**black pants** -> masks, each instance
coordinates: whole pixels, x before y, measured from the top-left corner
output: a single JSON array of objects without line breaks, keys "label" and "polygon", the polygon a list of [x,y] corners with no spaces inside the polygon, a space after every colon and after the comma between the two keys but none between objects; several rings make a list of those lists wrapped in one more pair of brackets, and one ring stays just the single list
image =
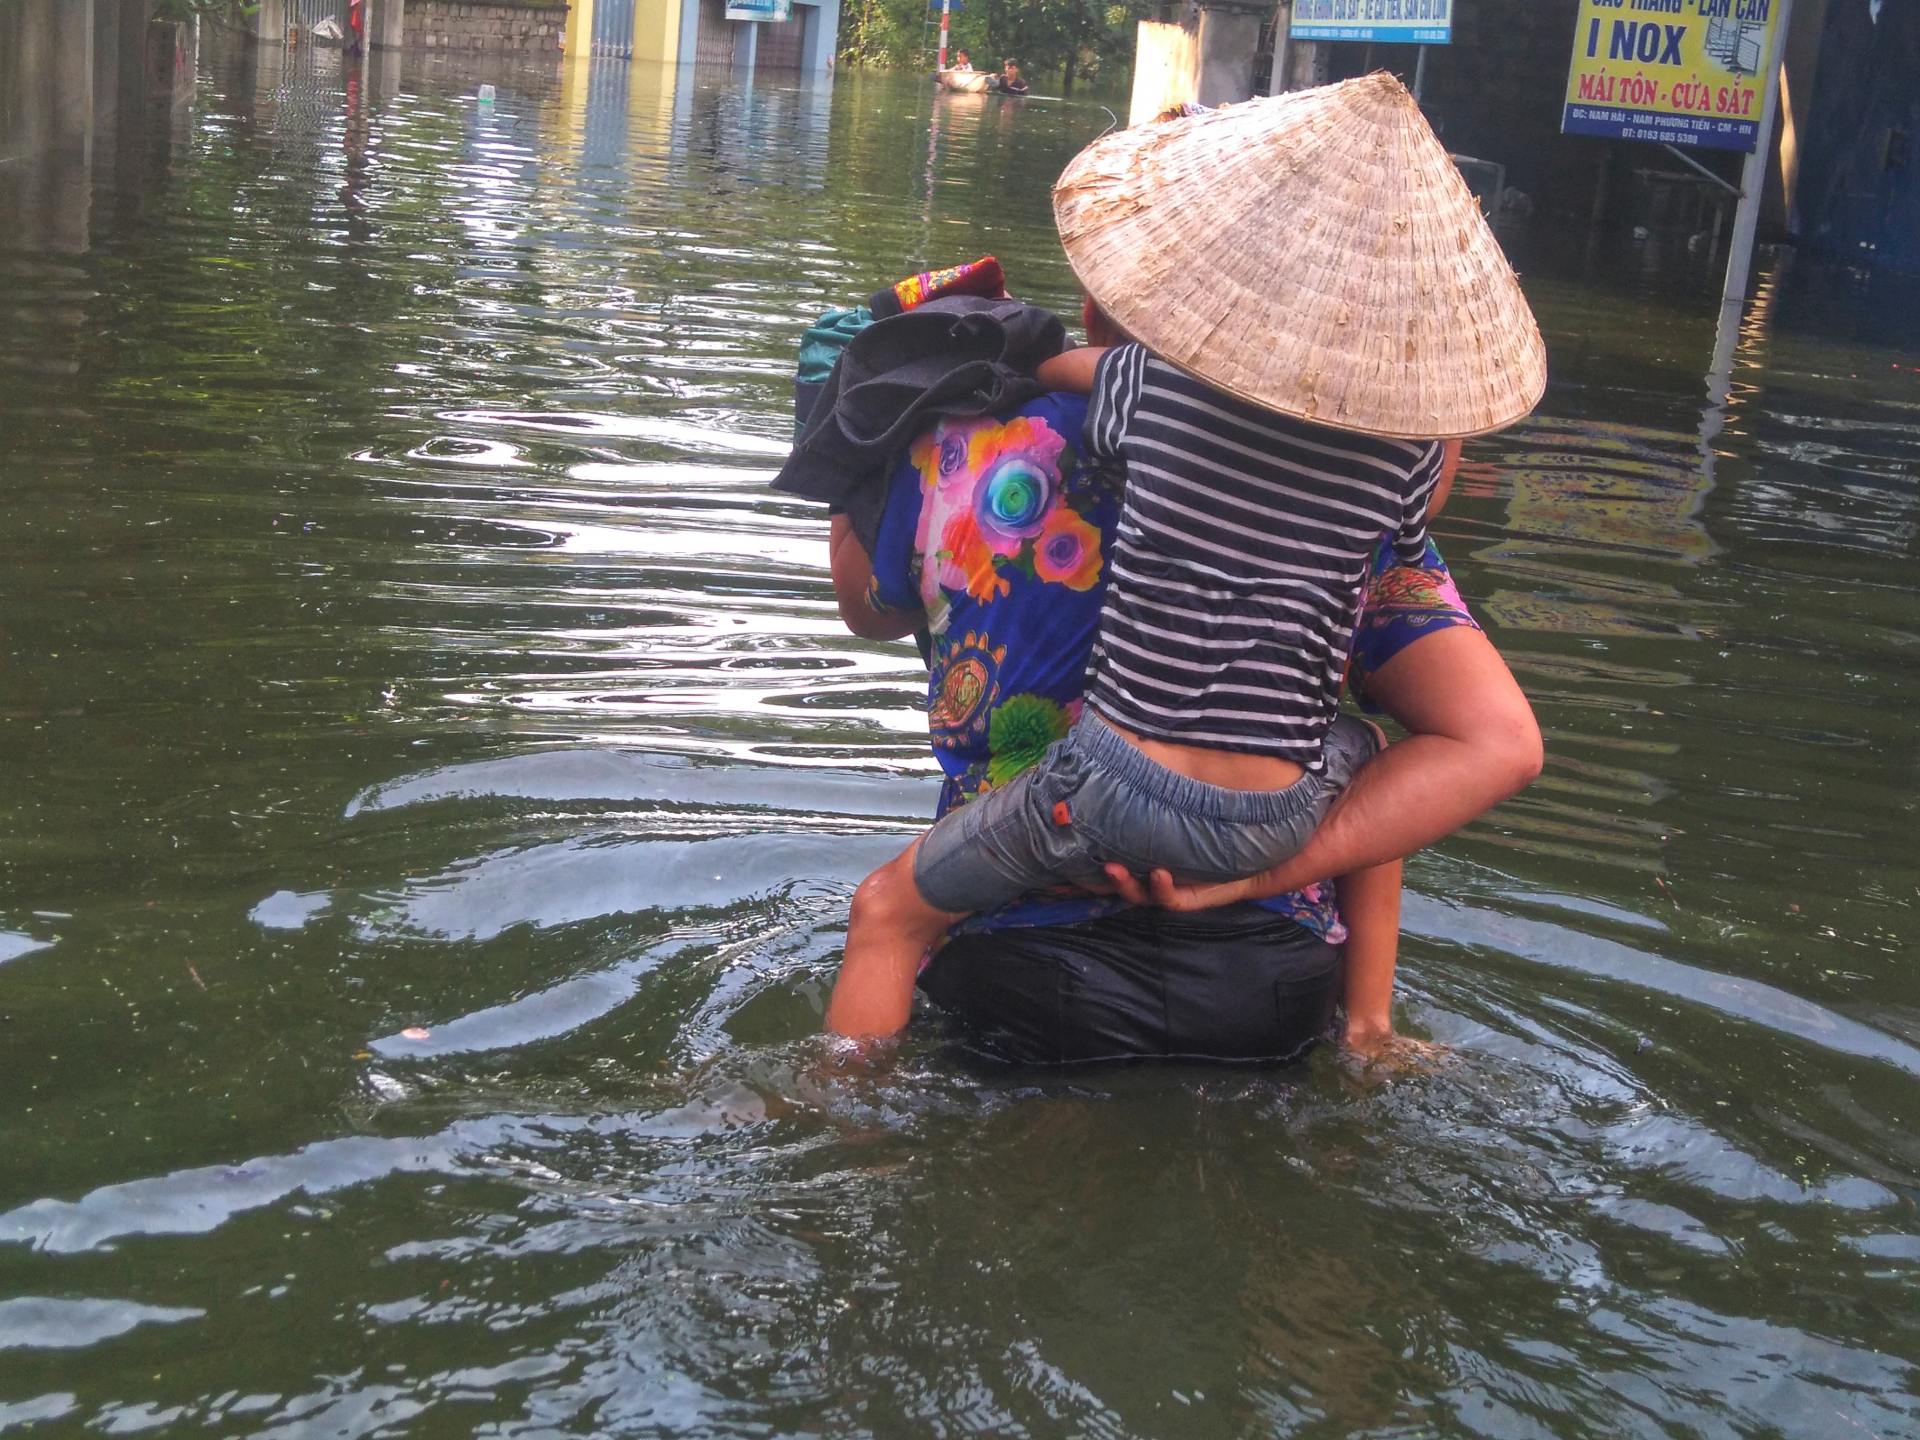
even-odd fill
[{"label": "black pants", "polygon": [[1299,1060],[1330,1027],[1341,988],[1342,951],[1292,922],[1248,904],[1190,914],[1141,907],[1078,924],[1008,930],[956,938],[941,949],[919,978],[922,990],[964,1029],[968,1047],[1012,1064],[1055,1065],[1154,1059],[1273,1064]]}]

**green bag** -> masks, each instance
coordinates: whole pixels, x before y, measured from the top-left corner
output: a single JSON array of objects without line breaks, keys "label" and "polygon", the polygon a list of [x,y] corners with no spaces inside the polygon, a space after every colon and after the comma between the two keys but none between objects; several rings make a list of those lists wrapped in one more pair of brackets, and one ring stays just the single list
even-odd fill
[{"label": "green bag", "polygon": [[838,358],[850,341],[875,318],[865,305],[850,309],[829,309],[804,334],[801,341],[795,383],[795,435],[797,439]]}]

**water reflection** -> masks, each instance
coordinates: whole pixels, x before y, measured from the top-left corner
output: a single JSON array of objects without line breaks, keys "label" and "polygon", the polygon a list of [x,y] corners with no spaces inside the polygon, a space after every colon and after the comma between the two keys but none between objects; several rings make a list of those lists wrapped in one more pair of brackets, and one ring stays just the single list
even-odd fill
[{"label": "water reflection", "polygon": [[79,1349],[125,1333],[142,1324],[175,1324],[204,1317],[205,1310],[182,1307],[157,1307],[116,1300],[71,1300],[32,1296],[0,1300],[0,1349],[21,1348],[44,1349]]}]

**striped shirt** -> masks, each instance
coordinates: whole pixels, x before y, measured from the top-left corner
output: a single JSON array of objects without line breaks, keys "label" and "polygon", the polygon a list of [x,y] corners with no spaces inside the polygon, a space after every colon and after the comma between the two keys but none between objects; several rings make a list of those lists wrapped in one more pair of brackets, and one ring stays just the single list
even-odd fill
[{"label": "striped shirt", "polygon": [[1111,721],[1143,736],[1194,746],[1275,756],[1319,771],[1323,739],[1338,709],[1343,672],[1373,552],[1387,537],[1404,563],[1417,563],[1426,552],[1426,508],[1443,459],[1441,443],[1374,438],[1287,418],[1218,392],[1131,344],[1113,349],[1100,359],[1085,431],[1090,454],[1126,464],[1127,484],[1097,641],[1089,663],[1087,702]]}]

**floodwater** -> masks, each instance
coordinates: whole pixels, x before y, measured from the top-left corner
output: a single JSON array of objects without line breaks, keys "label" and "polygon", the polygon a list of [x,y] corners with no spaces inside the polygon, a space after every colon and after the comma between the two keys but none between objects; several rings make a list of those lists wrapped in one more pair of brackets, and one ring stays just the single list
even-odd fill
[{"label": "floodwater", "polygon": [[1363,1084],[1324,1055],[1293,1073],[1145,1069],[1055,1077],[969,1070],[925,1026],[890,1074],[833,1076],[814,1038],[852,887],[932,806],[915,656],[837,630],[818,515],[765,490],[786,442],[792,348],[809,317],[910,269],[996,252],[1029,296],[1073,303],[1048,224],[1048,181],[1108,120],[1096,103],[925,97],[910,79],[844,76],[831,91],[598,64],[589,74],[439,67],[360,77],[330,55],[246,64],[210,53],[139,183],[94,196],[87,251],[0,253],[0,736],[0,1430],[254,1434],[1920,1436],[1920,982],[1914,971],[1920,381],[1913,353],[1793,328],[1791,267],[1765,257],[1720,408],[1707,405],[1715,310],[1706,269],[1679,244],[1610,257],[1587,283],[1537,234],[1527,282],[1548,334],[1555,380],[1537,418],[1470,451],[1441,542],[1551,736],[1540,783],[1410,866],[1402,1021],[1453,1054],[1436,1073]]}]

